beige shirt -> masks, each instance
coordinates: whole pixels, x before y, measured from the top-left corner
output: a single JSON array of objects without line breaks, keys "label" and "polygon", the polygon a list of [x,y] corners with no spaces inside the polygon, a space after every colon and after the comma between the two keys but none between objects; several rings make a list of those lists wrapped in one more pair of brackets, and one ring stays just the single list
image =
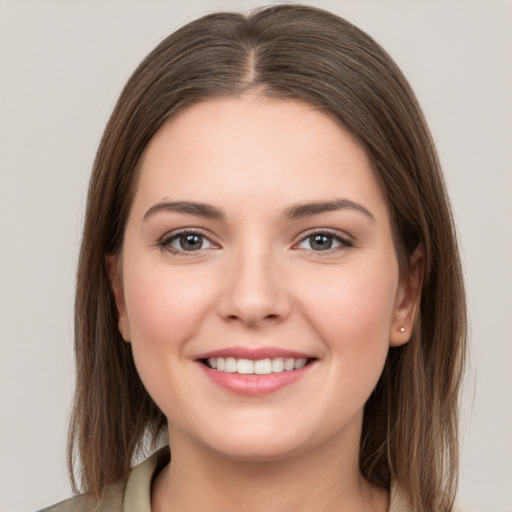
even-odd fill
[{"label": "beige shirt", "polygon": [[[90,495],[79,495],[38,512],[151,512],[151,485],[154,477],[169,461],[169,453],[168,448],[162,448],[136,467],[125,477],[104,487],[99,500]],[[391,491],[389,512],[410,512],[410,508],[406,506],[405,502],[393,486]]]}]

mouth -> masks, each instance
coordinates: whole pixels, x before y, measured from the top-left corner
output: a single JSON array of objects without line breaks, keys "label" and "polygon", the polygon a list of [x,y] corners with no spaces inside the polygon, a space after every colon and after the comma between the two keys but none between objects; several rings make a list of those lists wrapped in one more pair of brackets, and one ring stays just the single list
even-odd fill
[{"label": "mouth", "polygon": [[241,347],[232,347],[228,349],[222,349],[200,355],[196,360],[205,375],[210,381],[232,393],[245,396],[264,396],[279,390],[301,380],[318,366],[319,359],[308,354],[278,348],[266,347],[253,348]]},{"label": "mouth", "polygon": [[277,374],[285,372],[291,372],[295,370],[299,370],[312,363],[316,360],[315,358],[297,357],[286,357],[264,358],[255,360],[246,358],[224,357],[211,357],[200,359],[200,362],[210,369],[220,372],[231,373],[236,373],[242,375],[262,375]]}]

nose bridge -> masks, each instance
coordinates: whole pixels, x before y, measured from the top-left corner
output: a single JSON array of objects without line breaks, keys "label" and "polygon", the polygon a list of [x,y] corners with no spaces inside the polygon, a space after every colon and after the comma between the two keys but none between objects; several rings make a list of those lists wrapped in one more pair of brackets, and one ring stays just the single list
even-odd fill
[{"label": "nose bridge", "polygon": [[278,321],[284,319],[288,315],[290,305],[286,289],[285,282],[280,275],[278,259],[269,244],[265,244],[260,241],[246,244],[235,249],[229,262],[227,279],[224,288],[221,303],[221,313],[224,318],[231,320],[237,319],[248,325],[254,326],[260,322]]}]

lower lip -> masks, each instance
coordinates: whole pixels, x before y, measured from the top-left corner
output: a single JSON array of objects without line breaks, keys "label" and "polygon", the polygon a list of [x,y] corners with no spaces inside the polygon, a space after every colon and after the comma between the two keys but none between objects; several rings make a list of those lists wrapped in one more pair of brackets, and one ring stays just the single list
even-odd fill
[{"label": "lower lip", "polygon": [[216,384],[233,393],[249,396],[263,396],[274,392],[303,378],[312,368],[316,363],[310,362],[305,366],[300,369],[262,375],[250,375],[226,372],[213,369],[200,362],[198,362],[207,376]]}]

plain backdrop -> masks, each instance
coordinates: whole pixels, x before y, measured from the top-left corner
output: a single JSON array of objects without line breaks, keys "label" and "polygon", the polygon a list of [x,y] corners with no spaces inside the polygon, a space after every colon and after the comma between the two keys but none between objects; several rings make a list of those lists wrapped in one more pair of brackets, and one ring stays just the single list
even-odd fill
[{"label": "plain backdrop", "polygon": [[[66,427],[73,387],[72,314],[75,269],[88,177],[102,130],[123,84],[138,63],[165,35],[201,14],[220,9],[248,10],[262,2],[226,0],[31,0],[0,0],[0,479],[0,512],[30,512],[71,496],[65,466]],[[312,0],[308,3],[329,9],[366,30],[391,53],[409,79],[425,111],[439,150],[458,225],[468,291],[471,326],[471,352],[463,402],[461,478],[459,501],[465,511],[494,512],[512,511],[512,220],[512,2],[508,0]]]}]

